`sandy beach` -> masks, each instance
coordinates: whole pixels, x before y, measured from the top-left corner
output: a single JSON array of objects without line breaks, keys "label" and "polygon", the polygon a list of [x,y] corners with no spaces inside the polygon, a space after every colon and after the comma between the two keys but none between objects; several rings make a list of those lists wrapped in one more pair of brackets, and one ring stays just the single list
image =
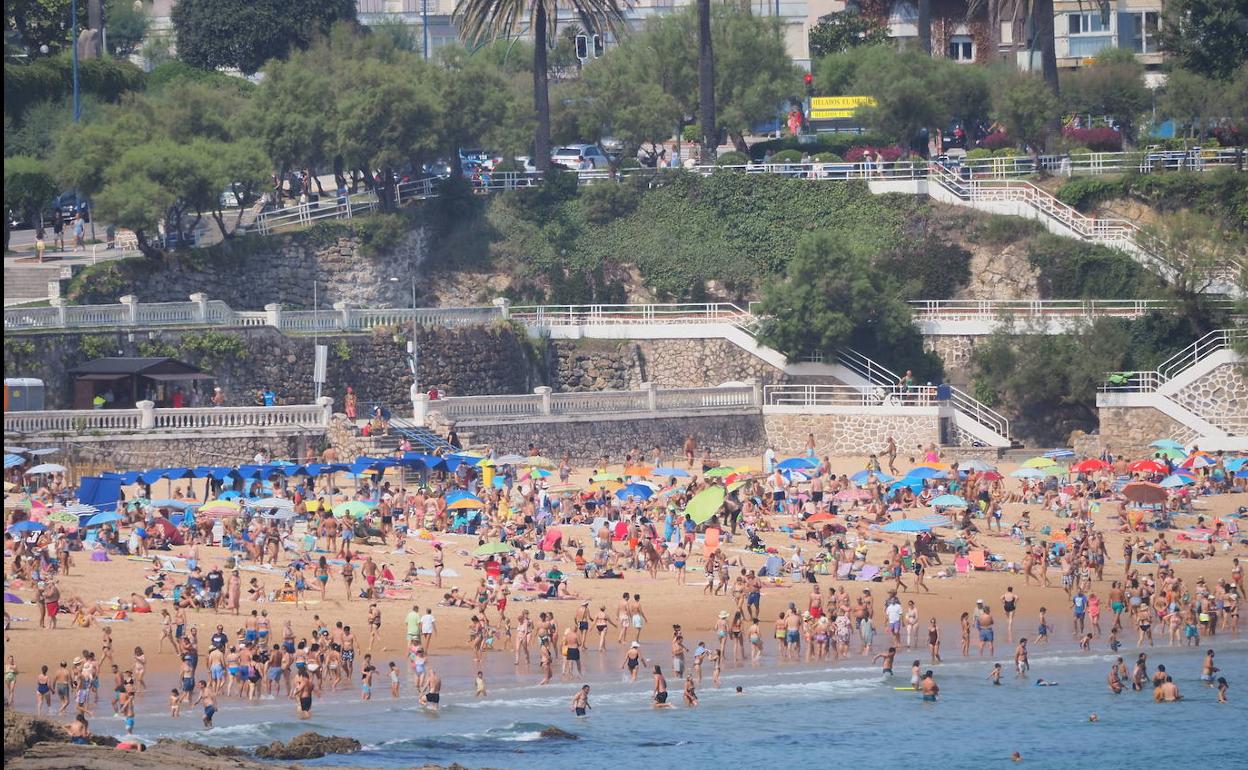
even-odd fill
[{"label": "sandy beach", "polygon": [[[1047,606],[1055,640],[1071,641],[1071,611],[1057,570],[1050,568],[1051,587],[1025,586],[1022,573],[983,571],[945,578],[934,567],[927,580],[932,593],[907,593],[901,599],[915,600],[924,627],[931,616],[940,621],[947,655],[955,655],[958,642],[957,618],[981,599],[997,610],[1000,595],[1011,585],[1020,598],[1015,637],[1034,632],[1039,606]],[[735,609],[730,595],[705,596],[699,557],[691,560],[687,586],[677,585],[675,572],[662,572],[653,580],[643,571],[628,571],[624,579],[583,579],[566,563],[572,593],[590,601],[591,612],[604,605],[612,619],[621,593],[640,593],[648,621],[641,639],[652,642],[669,640],[672,624],[681,624],[691,640],[711,636],[718,611]],[[38,629],[35,604],[5,604],[13,623],[6,637],[5,653],[14,656],[20,674],[17,707],[32,709],[34,679],[40,665],[50,666],[100,648],[100,628],[75,628],[64,614],[56,631]],[[424,608],[436,605],[453,585],[470,595],[484,573],[473,569],[467,553],[477,545],[476,536],[439,535],[446,546],[446,568],[459,576],[445,578],[441,589],[426,577],[412,587],[410,598],[382,600],[382,640],[389,651],[378,658],[402,660],[404,647],[403,617],[414,604]],[[290,620],[299,638],[309,634],[315,614],[331,627],[338,620],[357,629],[362,652],[368,652],[367,601],[355,597],[348,602],[341,578],[335,573],[330,580],[327,599],[320,602],[317,591],[309,591],[307,609],[286,602],[251,602],[244,593],[242,613],[264,608],[271,618],[275,636],[279,637],[284,621]],[[70,575],[60,578],[62,597],[80,597],[87,602],[126,597],[145,588],[152,563],[114,556],[110,562],[97,562],[77,553]],[[156,650],[161,633],[159,609],[168,602],[153,602],[153,614],[133,614],[111,624],[116,662],[129,669],[134,647],[143,646],[150,675],[171,674],[178,669],[178,656],[169,646]],[[470,649],[467,628],[473,609],[434,607],[438,630],[431,646],[432,658],[463,656]],[[1210,581],[1229,578],[1232,558],[1246,552],[1238,545],[1205,559],[1173,559],[1174,572],[1188,585],[1203,577]],[[811,585],[785,579],[781,585],[765,585],[760,612],[764,629],[791,601],[804,610]],[[410,560],[425,569],[431,568],[433,551],[429,544],[408,538],[408,551],[400,554],[379,546],[360,547],[360,552],[404,575]],[[1122,538],[1106,519],[1111,503],[1095,517],[1109,551],[1104,581],[1094,586],[1104,596],[1111,580],[1123,577]],[[513,618],[524,607],[532,614],[553,611],[561,629],[569,625],[579,602],[512,596],[508,611]],[[204,610],[188,612],[189,623],[198,626],[202,646],[220,623],[231,639],[242,626],[243,615]],[[1248,503],[1248,494],[1230,494],[1198,498],[1197,510],[1207,517],[1223,516]],[[1006,530],[1027,509],[1034,533],[1046,524],[1060,529],[1067,522],[1035,506],[1005,505]],[[819,576],[821,587],[845,586],[855,598],[865,588],[870,588],[878,611],[892,583],[842,582],[831,576]],[[1007,562],[1021,562],[1022,548],[1007,537],[983,532],[980,542]],[[818,544],[771,531],[762,537],[785,558],[799,545],[804,554],[814,554]],[[909,543],[913,535],[874,533],[867,563],[880,565],[890,545]],[[741,534],[723,550],[746,567],[757,570],[767,557],[745,551],[746,539]],[[269,591],[281,586],[283,573],[244,570],[243,582],[258,576]],[[834,472],[851,474],[864,468],[864,460],[833,459]],[[203,565],[223,564],[229,553],[225,548],[205,548]],[[588,527],[567,527],[567,537],[584,544],[593,542]],[[6,590],[29,601],[33,593],[29,586],[10,584],[6,565]],[[623,654],[613,627],[608,632],[610,655]],[[509,640],[499,639],[491,655],[511,655]],[[723,463],[759,467],[759,458],[732,458]],[[1018,481],[1007,477],[1018,465],[1001,464],[1008,488],[1017,488]],[[1195,516],[1176,517],[1177,528],[1194,524]],[[1131,628],[1121,636],[1129,648],[1135,640]],[[584,482],[588,473],[581,468],[572,480]],[[907,512],[908,517],[930,512],[930,508]],[[1152,565],[1139,565],[1143,575],[1153,571]],[[775,642],[764,633],[769,654]],[[793,520],[774,516],[776,526]],[[158,555],[179,555],[181,548]]]}]

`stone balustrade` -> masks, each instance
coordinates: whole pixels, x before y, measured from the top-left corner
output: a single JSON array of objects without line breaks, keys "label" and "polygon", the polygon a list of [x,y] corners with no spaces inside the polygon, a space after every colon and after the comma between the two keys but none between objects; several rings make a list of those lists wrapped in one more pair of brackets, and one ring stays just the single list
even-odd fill
[{"label": "stone balustrade", "polygon": [[158,408],[150,401],[141,401],[132,409],[64,410],[52,411],[9,411],[4,414],[4,436],[40,436],[86,434],[120,434],[150,432],[173,433],[192,432],[203,433],[248,431],[265,432],[305,432],[325,429],[329,425],[332,409],[333,398],[323,397],[314,404],[268,407],[226,407]]}]

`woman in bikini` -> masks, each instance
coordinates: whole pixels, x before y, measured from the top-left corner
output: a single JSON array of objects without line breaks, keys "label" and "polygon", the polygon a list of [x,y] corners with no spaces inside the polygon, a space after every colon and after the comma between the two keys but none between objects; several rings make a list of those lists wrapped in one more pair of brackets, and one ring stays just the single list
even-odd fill
[{"label": "woman in bikini", "polygon": [[605,653],[606,645],[606,633],[609,625],[616,625],[609,618],[606,610],[605,605],[601,605],[598,612],[594,615],[594,626],[598,634],[598,650]]},{"label": "woman in bikini", "polygon": [[314,569],[314,575],[320,586],[321,596],[321,602],[326,599],[327,584],[329,579],[329,570],[326,558],[325,556],[321,556],[318,561],[317,565]]}]

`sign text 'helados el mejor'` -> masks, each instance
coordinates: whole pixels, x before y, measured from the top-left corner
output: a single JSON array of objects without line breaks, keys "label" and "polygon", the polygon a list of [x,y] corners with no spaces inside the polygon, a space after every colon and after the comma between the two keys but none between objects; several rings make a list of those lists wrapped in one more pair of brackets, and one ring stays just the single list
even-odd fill
[{"label": "sign text 'helados el mejor'", "polygon": [[873,97],[865,96],[833,96],[829,97],[811,97],[809,119],[819,120],[824,119],[839,119],[852,118],[856,109],[861,106],[873,106],[877,103]]}]

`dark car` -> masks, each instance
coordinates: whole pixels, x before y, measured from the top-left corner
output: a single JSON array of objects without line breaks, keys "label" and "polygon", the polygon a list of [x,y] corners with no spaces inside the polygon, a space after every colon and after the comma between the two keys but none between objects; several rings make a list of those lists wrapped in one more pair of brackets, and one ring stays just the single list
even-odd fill
[{"label": "dark car", "polygon": [[77,213],[81,213],[85,222],[90,222],[90,201],[71,190],[63,193],[55,198],[52,203],[52,209],[61,211],[63,219],[67,222],[72,221]]}]

